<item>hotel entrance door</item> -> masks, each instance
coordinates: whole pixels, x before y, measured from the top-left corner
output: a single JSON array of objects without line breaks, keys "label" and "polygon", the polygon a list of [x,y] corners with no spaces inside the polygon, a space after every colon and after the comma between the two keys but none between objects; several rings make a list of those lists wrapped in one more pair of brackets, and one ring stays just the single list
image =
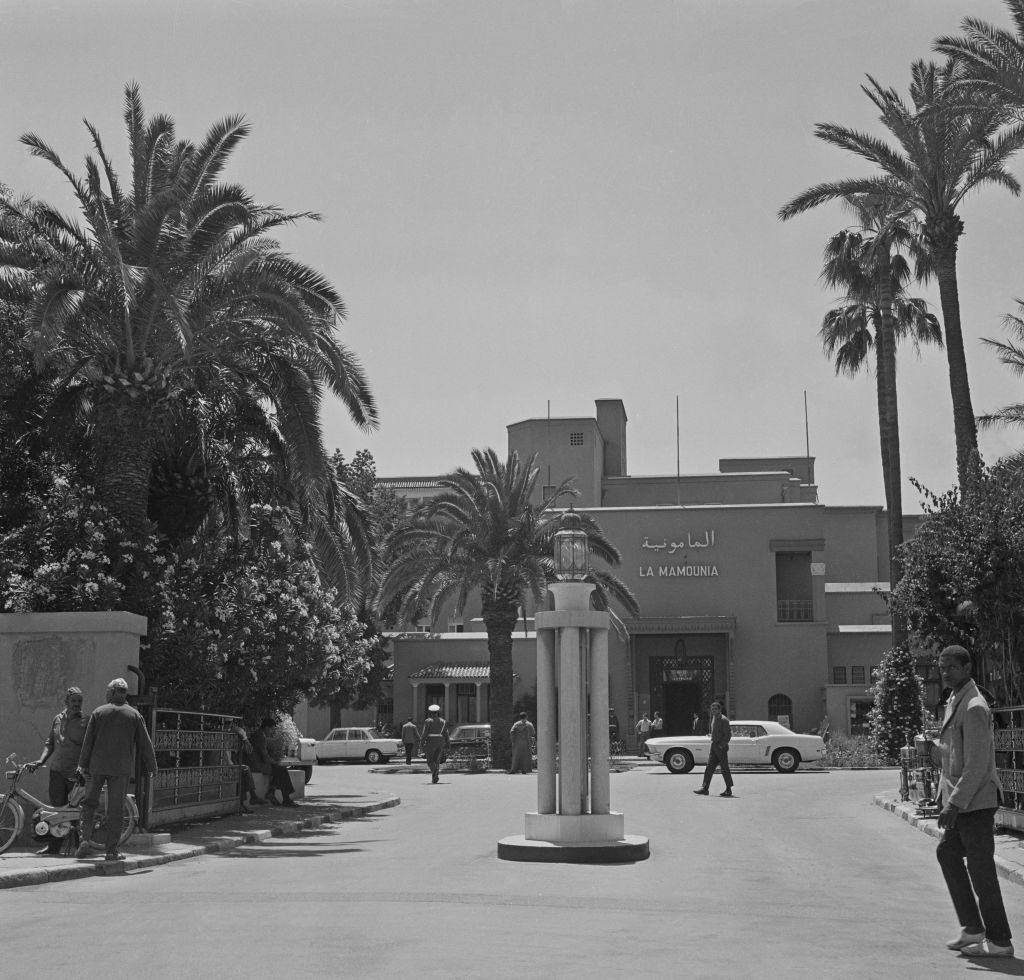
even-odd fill
[{"label": "hotel entrance door", "polygon": [[714,689],[714,658],[710,656],[692,657],[662,657],[652,656],[650,660],[650,689],[652,710],[660,711],[664,719],[664,735],[692,734],[693,730],[693,718],[695,714],[703,718],[708,715]]},{"label": "hotel entrance door", "polygon": [[690,681],[670,681],[663,684],[664,711],[663,716],[665,720],[664,733],[674,735],[681,734],[688,735],[693,733],[693,719],[695,714],[701,715],[701,688],[699,683]]}]

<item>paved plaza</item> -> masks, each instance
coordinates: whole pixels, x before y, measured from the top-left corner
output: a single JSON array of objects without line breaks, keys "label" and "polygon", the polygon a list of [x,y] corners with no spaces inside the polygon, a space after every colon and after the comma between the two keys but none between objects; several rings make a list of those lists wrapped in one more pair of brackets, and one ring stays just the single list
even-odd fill
[{"label": "paved plaza", "polygon": [[[389,772],[360,766],[317,767],[305,809],[316,813],[348,803],[370,803],[361,816],[157,866],[131,866],[122,874],[0,890],[6,973],[46,978],[144,975],[153,980],[175,977],[357,977],[378,978],[631,977],[639,973],[678,977],[941,978],[985,974],[1024,976],[1024,961],[969,961],[943,948],[957,929],[934,856],[934,839],[876,803],[876,796],[894,797],[896,771],[737,772],[735,799],[694,796],[701,775],[672,776],[663,767],[646,764],[612,776],[612,805],[626,813],[626,832],[651,837],[651,859],[631,865],[593,866],[509,863],[496,859],[496,841],[522,830],[524,812],[535,805],[534,777],[451,773],[433,787],[425,770]],[[224,836],[229,828],[264,828],[294,815],[265,809],[219,826],[174,833],[176,847]],[[1003,881],[1008,912],[1024,954],[1024,885]],[[1000,850],[1017,849],[1015,840],[1003,839]]]}]

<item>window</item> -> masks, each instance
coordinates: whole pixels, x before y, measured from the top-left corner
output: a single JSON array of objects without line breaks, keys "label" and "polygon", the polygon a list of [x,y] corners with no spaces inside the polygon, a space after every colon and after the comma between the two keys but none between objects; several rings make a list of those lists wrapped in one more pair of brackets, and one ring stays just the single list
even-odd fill
[{"label": "window", "polygon": [[768,705],[768,716],[773,720],[778,720],[781,716],[787,718],[787,725],[792,719],[792,700],[784,694],[775,694],[769,698]]},{"label": "window", "polygon": [[444,684],[427,684],[425,687],[425,707],[435,703],[440,707],[442,716],[447,717],[447,707],[445,701],[446,688]]},{"label": "window", "polygon": [[456,684],[455,689],[455,716],[454,721],[476,721],[477,688],[475,684]]},{"label": "window", "polygon": [[853,666],[851,669],[851,684],[860,684],[862,685],[866,683],[866,672],[864,666]]},{"label": "window", "polygon": [[570,435],[570,446],[580,446],[584,445],[584,432],[572,432]]},{"label": "window", "polygon": [[777,622],[813,622],[813,601],[810,569],[811,559],[811,552],[789,552],[777,551],[776,556]]},{"label": "window", "polygon": [[833,684],[839,684],[843,685],[847,684],[847,668],[844,666],[833,666]]}]

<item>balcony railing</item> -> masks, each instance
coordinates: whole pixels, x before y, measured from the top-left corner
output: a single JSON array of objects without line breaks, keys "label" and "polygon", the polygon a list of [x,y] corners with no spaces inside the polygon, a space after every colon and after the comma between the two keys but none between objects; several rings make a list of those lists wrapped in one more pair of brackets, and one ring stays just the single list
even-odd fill
[{"label": "balcony railing", "polygon": [[813,600],[777,600],[777,622],[813,622]]}]

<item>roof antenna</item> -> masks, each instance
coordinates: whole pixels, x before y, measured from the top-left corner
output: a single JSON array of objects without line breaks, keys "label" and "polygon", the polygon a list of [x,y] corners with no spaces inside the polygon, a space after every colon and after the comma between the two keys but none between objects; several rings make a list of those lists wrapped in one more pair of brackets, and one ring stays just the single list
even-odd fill
[{"label": "roof antenna", "polygon": [[677,394],[676,399],[676,425],[677,475],[676,484],[677,506],[681,506],[680,475],[680,434],[679,411],[679,397]]}]

